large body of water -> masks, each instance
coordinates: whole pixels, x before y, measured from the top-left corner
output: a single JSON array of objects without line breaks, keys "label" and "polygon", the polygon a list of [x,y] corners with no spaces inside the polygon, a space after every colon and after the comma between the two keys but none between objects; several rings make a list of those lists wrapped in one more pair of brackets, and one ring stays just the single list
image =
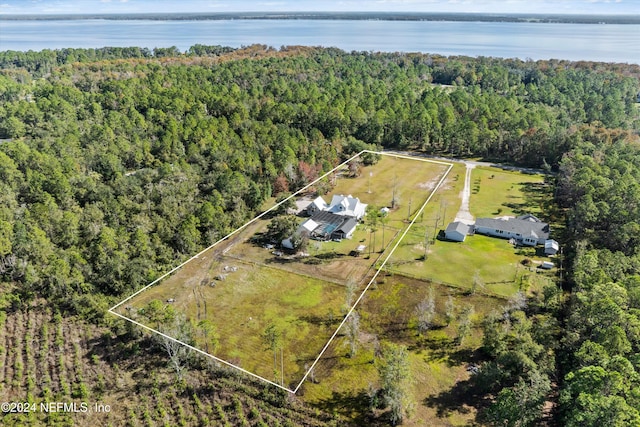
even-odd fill
[{"label": "large body of water", "polygon": [[37,50],[70,47],[137,46],[150,48],[175,46],[184,51],[194,44],[219,45],[235,47],[257,43],[278,47],[285,45],[300,45],[337,47],[345,50],[421,52],[448,55],[486,56],[528,59],[559,59],[633,63],[640,63],[640,25],[487,22],[399,21],[354,20],[198,20],[194,21],[114,20],[88,19],[84,20],[54,20],[0,21],[0,50]]}]

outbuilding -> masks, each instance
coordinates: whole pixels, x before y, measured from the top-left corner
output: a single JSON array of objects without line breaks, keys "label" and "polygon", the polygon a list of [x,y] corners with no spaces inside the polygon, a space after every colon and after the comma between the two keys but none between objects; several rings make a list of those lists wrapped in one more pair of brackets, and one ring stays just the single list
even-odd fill
[{"label": "outbuilding", "polygon": [[466,237],[469,233],[469,225],[457,221],[449,224],[445,230],[445,238],[452,241],[461,242],[465,241]]},{"label": "outbuilding", "polygon": [[555,255],[559,250],[559,246],[558,242],[552,239],[546,239],[544,247],[544,251],[545,255]]}]

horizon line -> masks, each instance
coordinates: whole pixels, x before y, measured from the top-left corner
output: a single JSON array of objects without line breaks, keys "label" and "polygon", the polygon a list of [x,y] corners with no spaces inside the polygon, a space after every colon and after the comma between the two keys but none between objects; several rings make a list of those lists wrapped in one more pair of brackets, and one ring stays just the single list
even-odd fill
[{"label": "horizon line", "polygon": [[85,16],[136,16],[183,15],[214,16],[235,15],[270,15],[274,16],[285,15],[311,15],[332,14],[351,15],[355,14],[362,15],[417,16],[447,16],[451,15],[456,16],[515,17],[625,17],[629,18],[640,17],[640,13],[628,13],[622,12],[614,13],[583,12],[579,13],[569,12],[490,12],[426,11],[368,11],[362,10],[344,11],[334,10],[312,11],[295,10],[285,11],[230,11],[220,12],[216,11],[210,12],[187,11],[165,12],[67,12],[39,12],[35,13],[25,12],[0,12],[0,17],[11,16],[29,16],[38,17],[61,16],[74,16],[78,17]]}]

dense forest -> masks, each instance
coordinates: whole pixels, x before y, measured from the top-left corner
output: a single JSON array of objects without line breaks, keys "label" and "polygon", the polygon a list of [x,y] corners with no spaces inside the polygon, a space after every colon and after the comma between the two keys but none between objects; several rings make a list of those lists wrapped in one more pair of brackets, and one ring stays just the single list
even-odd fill
[{"label": "dense forest", "polygon": [[421,54],[345,52],[336,49],[253,46],[241,49],[196,45],[183,54],[174,48],[148,50],[136,48],[71,49],[36,52],[0,52],[0,274],[4,311],[14,312],[44,298],[50,310],[105,326],[116,322],[104,312],[112,304],[233,230],[262,209],[264,202],[302,186],[362,149],[400,149],[457,157],[475,157],[545,169],[554,173],[556,202],[567,216],[565,236],[570,264],[564,289],[485,321],[485,351],[491,360],[481,372],[483,393],[495,398],[481,417],[494,425],[534,425],[539,421],[544,401],[555,401],[553,417],[562,426],[640,425],[640,172],[639,119],[640,67],[634,65],[455,57]]}]

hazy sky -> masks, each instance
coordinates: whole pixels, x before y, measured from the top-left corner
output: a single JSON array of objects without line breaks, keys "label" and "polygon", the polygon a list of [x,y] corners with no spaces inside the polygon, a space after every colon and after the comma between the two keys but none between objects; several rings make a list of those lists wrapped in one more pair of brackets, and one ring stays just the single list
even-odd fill
[{"label": "hazy sky", "polygon": [[155,12],[222,12],[245,11],[351,11],[448,12],[522,13],[577,13],[600,14],[640,14],[640,0],[165,0],[0,0],[0,14],[47,13],[128,13]]}]

